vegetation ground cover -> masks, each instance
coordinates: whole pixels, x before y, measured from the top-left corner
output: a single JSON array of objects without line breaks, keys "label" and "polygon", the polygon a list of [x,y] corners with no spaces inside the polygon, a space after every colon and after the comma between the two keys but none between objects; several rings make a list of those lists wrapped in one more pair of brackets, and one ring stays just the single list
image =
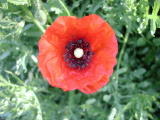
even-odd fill
[{"label": "vegetation ground cover", "polygon": [[[0,120],[160,120],[160,0],[63,0],[0,0]],[[119,53],[117,57],[118,62],[109,84],[96,93],[89,95],[78,92],[80,91],[64,92],[57,88],[52,87],[43,79],[38,70],[36,57],[38,52],[37,43],[45,29],[59,16],[64,16],[71,15],[81,17],[92,13],[99,15],[104,19],[109,22],[116,32],[117,37],[119,44]]]}]

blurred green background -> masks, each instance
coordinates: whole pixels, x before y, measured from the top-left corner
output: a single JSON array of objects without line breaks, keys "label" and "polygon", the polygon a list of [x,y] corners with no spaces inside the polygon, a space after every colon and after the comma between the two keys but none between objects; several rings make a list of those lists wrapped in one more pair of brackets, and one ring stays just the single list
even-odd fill
[{"label": "blurred green background", "polygon": [[[160,0],[0,0],[0,120],[160,120]],[[42,77],[37,68],[37,59],[36,57],[38,52],[37,43],[45,28],[46,28],[59,16],[66,16],[69,14],[80,17],[93,13],[97,14],[109,22],[111,26],[115,29],[119,45],[119,53],[117,57],[118,63],[108,85],[107,85],[96,93],[88,95],[78,92],[80,91],[64,92],[57,88],[51,87]]]}]

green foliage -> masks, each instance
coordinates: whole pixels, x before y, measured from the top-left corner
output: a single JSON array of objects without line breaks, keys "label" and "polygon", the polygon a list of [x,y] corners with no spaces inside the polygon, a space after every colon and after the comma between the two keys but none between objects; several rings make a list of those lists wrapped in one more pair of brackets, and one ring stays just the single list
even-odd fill
[{"label": "green foliage", "polygon": [[160,28],[160,16],[157,15],[159,11],[160,7],[160,1],[159,0],[155,0],[153,8],[153,10],[152,14],[148,16],[151,20],[150,27],[151,25],[151,33],[153,36],[156,30],[156,28]]},{"label": "green foliage", "polygon": [[[5,120],[151,120],[159,120],[160,116],[160,80],[159,82],[160,74],[160,15],[160,0],[64,0],[0,0],[0,80],[0,119]],[[118,41],[119,41],[119,54],[117,57],[117,65],[110,81],[109,84],[96,93],[89,95],[83,94],[78,91],[66,92],[61,91],[60,89],[51,87],[42,77],[39,72],[37,66],[37,43],[44,29],[49,25],[59,16],[66,16],[70,14],[80,17],[93,13],[98,14],[111,24],[111,26],[115,29]]]},{"label": "green foliage", "polygon": [[[38,120],[42,120],[42,111],[41,111],[39,102],[34,92],[26,88],[28,87],[24,85],[22,86],[14,84],[0,76],[1,91],[0,92],[1,96],[0,97],[0,108],[1,106],[0,112],[2,119],[13,120],[28,120],[28,118]],[[21,82],[22,83],[19,78],[15,77],[17,78],[16,80]]]},{"label": "green foliage", "polygon": [[29,5],[30,4],[30,0],[7,0],[8,3],[11,3],[15,5]]}]

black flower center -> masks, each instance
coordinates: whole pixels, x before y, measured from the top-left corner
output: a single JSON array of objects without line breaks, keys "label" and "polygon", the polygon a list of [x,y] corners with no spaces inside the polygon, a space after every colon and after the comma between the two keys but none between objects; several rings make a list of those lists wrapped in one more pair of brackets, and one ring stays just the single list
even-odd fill
[{"label": "black flower center", "polygon": [[64,58],[65,62],[69,65],[69,67],[77,69],[82,69],[88,66],[90,62],[93,55],[93,52],[91,51],[90,44],[86,41],[82,39],[77,40],[71,41],[66,45],[65,50]]}]

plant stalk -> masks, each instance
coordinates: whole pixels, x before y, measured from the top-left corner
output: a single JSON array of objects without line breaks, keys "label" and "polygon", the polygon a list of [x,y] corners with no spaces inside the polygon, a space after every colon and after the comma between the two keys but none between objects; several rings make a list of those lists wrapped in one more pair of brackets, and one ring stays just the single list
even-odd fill
[{"label": "plant stalk", "polygon": [[71,15],[68,9],[64,3],[63,4],[62,0],[58,0],[59,2],[62,6],[66,12],[68,16],[72,16]]}]

